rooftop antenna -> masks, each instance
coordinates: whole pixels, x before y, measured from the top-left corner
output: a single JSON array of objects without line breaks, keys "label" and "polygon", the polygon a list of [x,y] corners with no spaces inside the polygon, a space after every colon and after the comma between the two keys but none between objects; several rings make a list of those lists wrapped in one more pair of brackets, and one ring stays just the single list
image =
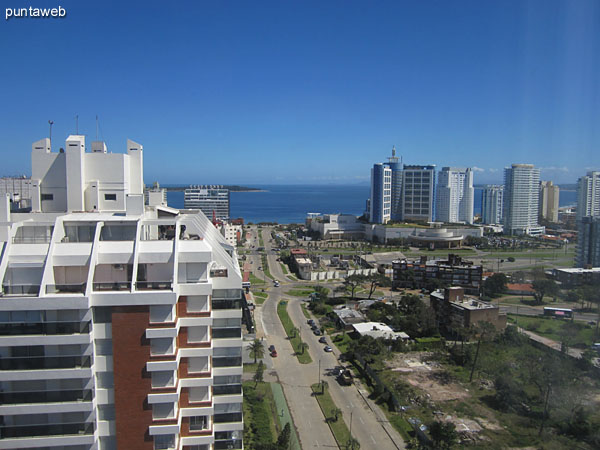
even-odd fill
[{"label": "rooftop antenna", "polygon": [[76,135],[79,135],[78,128],[78,115],[75,116],[76,124]]},{"label": "rooftop antenna", "polygon": [[54,123],[52,120],[48,120],[49,126],[49,136],[50,142],[51,144],[52,134],[52,126]]}]

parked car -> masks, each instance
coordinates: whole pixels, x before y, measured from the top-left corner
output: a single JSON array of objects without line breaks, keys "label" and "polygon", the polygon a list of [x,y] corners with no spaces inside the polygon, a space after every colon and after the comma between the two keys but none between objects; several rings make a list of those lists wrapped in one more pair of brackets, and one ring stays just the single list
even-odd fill
[{"label": "parked car", "polygon": [[327,352],[333,352],[333,351],[332,347],[331,347],[327,345],[327,346],[324,347],[324,351]]},{"label": "parked car", "polygon": [[274,345],[270,345],[268,348],[269,352],[272,352],[276,350],[276,349]]},{"label": "parked car", "polygon": [[327,342],[326,338],[325,336],[321,336],[323,337],[319,338],[319,342],[322,343],[326,344]]},{"label": "parked car", "polygon": [[317,336],[320,336],[321,335],[321,331],[317,328],[315,329],[313,329],[313,333]]},{"label": "parked car", "polygon": [[277,357],[277,352],[278,351],[274,350],[270,352],[270,356],[273,357]]}]

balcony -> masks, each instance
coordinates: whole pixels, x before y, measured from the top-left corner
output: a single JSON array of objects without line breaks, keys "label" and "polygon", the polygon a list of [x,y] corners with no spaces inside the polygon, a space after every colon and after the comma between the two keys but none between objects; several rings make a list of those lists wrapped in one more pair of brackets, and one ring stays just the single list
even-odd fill
[{"label": "balcony", "polygon": [[237,338],[241,338],[242,336],[241,332],[241,328],[235,327],[237,328],[212,328],[212,338],[214,339]]},{"label": "balcony", "polygon": [[40,284],[3,284],[3,295],[8,296],[38,296],[40,289]]},{"label": "balcony", "polygon": [[243,440],[239,439],[237,440],[219,440],[215,441],[214,445],[214,449],[216,450],[235,449],[242,449],[243,447]]},{"label": "balcony", "polygon": [[172,281],[136,281],[136,290],[155,290],[172,291]]},{"label": "balcony", "polygon": [[25,370],[62,369],[73,368],[91,367],[91,356],[20,356],[18,357],[3,357],[0,361],[0,370],[12,371]]},{"label": "balcony", "polygon": [[16,322],[0,323],[0,336],[34,335],[59,335],[82,334],[89,333],[90,327],[90,322],[81,322]]},{"label": "balcony", "polygon": [[11,438],[33,437],[40,436],[67,435],[90,435],[94,433],[94,427],[93,423],[63,423],[61,424],[27,425],[0,425],[0,437],[4,439]]},{"label": "balcony", "polygon": [[215,414],[214,417],[214,423],[222,423],[241,422],[242,420],[242,414],[241,412],[239,413],[227,413]]},{"label": "balcony", "polygon": [[88,283],[78,283],[76,284],[54,284],[46,286],[46,294],[84,294]]},{"label": "balcony", "polygon": [[120,282],[94,282],[93,287],[94,291],[131,291],[131,282],[127,281],[122,281]]},{"label": "balcony", "polygon": [[213,367],[217,368],[218,367],[224,367],[241,366],[242,364],[242,357],[213,357],[212,364],[213,362]]},{"label": "balcony", "polygon": [[213,299],[212,302],[212,309],[216,310],[231,309],[240,309],[242,304],[242,303],[241,299],[231,300],[219,300]]},{"label": "balcony", "polygon": [[4,405],[11,404],[46,403],[79,402],[88,401],[92,400],[92,390],[72,389],[74,390],[44,391],[8,392],[0,392],[0,404]]},{"label": "balcony", "polygon": [[[234,385],[213,385],[213,396],[224,395],[233,395],[242,394],[242,384],[236,384]],[[214,364],[214,358],[213,361]]]}]

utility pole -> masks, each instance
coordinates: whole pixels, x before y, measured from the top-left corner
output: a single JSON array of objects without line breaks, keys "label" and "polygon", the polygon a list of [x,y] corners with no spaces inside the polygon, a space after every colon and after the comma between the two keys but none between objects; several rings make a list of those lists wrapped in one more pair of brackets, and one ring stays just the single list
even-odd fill
[{"label": "utility pole", "polygon": [[51,146],[52,134],[52,125],[55,123],[51,120],[48,121],[49,125],[49,134],[50,144]]}]

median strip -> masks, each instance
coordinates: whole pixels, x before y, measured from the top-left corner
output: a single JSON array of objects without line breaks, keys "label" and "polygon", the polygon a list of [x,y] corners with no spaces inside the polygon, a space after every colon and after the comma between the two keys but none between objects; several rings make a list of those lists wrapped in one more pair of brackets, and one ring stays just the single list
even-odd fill
[{"label": "median strip", "polygon": [[300,363],[303,364],[307,364],[313,362],[307,350],[308,345],[301,340],[299,333],[299,329],[295,327],[287,311],[287,301],[280,301],[277,306],[277,312],[291,344]]},{"label": "median strip", "polygon": [[328,391],[328,387],[320,383],[314,383],[311,387],[314,396],[317,400],[318,403],[334,437],[340,449],[341,448],[346,448],[351,438],[350,433],[346,424],[342,418],[342,413],[336,406],[331,396]]}]

